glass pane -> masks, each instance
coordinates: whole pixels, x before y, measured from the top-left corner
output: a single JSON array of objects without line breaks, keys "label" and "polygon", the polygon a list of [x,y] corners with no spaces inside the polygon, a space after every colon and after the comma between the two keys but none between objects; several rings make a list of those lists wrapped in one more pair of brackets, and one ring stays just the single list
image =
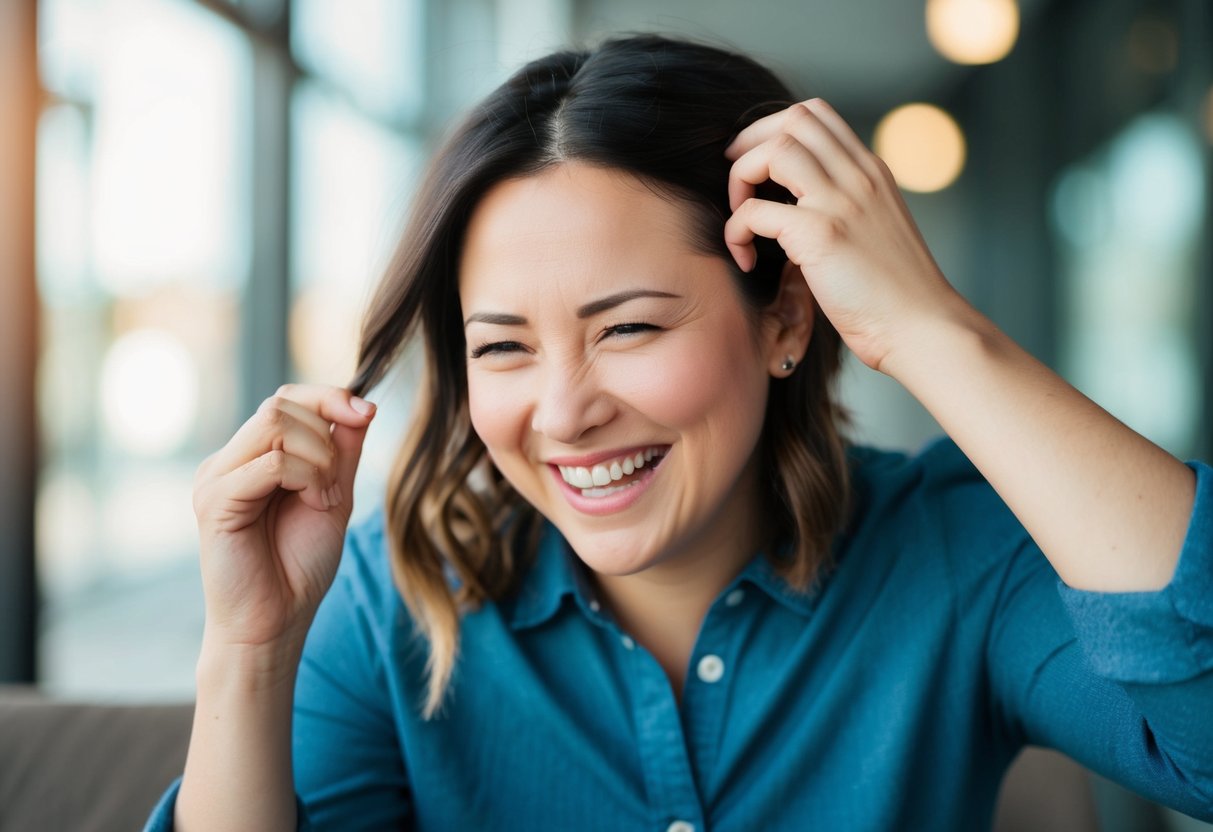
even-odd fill
[{"label": "glass pane", "polygon": [[100,0],[89,5],[95,26],[92,60],[84,65],[91,102],[52,107],[43,114],[38,137],[37,218],[39,290],[43,311],[43,346],[39,367],[39,407],[44,447],[38,494],[38,565],[46,607],[40,646],[44,685],[78,694],[189,695],[202,615],[191,492],[194,469],[235,430],[239,374],[239,299],[248,271],[248,100],[252,53],[242,33],[193,3],[170,0]]},{"label": "glass pane", "polygon": [[412,120],[419,114],[424,92],[424,0],[293,0],[291,15],[291,44],[297,60],[308,70],[338,88],[367,111],[392,120]]},{"label": "glass pane", "polygon": [[[421,159],[419,140],[394,133],[371,121],[316,84],[300,83],[292,101],[292,159],[291,264],[292,302],[289,318],[290,353],[296,379],[306,382],[345,385],[355,370],[358,330],[363,308],[396,245]],[[358,515],[382,501],[378,490],[385,479],[397,439],[403,431],[404,406],[400,402],[382,410],[367,438],[355,496]],[[400,392],[407,402],[407,381]]]},{"label": "glass pane", "polygon": [[99,0],[38,0],[38,61],[42,84],[45,88],[61,97],[81,101],[88,101],[92,99],[99,49],[104,40],[102,26],[105,20],[104,3]]},{"label": "glass pane", "polygon": [[1190,124],[1170,114],[1151,114],[1138,118],[1103,150],[1065,172],[1054,189],[1051,216],[1062,254],[1067,299],[1061,370],[1071,382],[1127,424],[1179,457],[1191,456],[1197,438],[1201,385],[1194,321],[1201,223],[1204,210],[1202,147]]}]

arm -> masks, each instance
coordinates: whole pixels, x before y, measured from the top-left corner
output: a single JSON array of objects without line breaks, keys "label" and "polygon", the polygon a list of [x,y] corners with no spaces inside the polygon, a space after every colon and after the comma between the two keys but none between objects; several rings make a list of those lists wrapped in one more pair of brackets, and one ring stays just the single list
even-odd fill
[{"label": "arm", "polygon": [[291,720],[296,676],[306,635],[337,571],[352,504],[342,494],[350,494],[372,406],[339,388],[287,385],[265,402],[224,447],[202,463],[195,478],[194,507],[199,523],[201,568],[206,605],[206,628],[197,673],[197,704],[185,770],[174,804],[172,790],[153,817],[152,828],[164,828],[171,816],[178,830],[292,830],[303,824],[295,801],[291,749]]},{"label": "arm", "polygon": [[[929,253],[888,170],[826,103],[816,99],[760,120],[743,131],[725,153],[735,161],[729,186],[734,213],[725,226],[725,240],[744,270],[754,265],[754,234],[776,238],[807,283],[813,298],[862,362],[897,379],[930,411],[1014,512],[1065,581],[1076,588],[1111,591],[1159,589],[1173,574],[1193,500],[1194,476],[1183,464],[1123,425],[1013,343],[950,287]],[[770,178],[799,198],[791,205],[753,198],[754,186]]]},{"label": "arm", "polygon": [[[927,406],[1031,535],[1010,561],[988,648],[991,697],[1005,727],[1019,741],[1051,745],[1141,792],[1207,818],[1213,814],[1213,719],[1209,717],[1213,683],[1213,527],[1213,491],[1207,466],[1186,467],[1112,418],[1012,343],[950,287],[930,255],[888,171],[829,106],[816,99],[760,120],[743,130],[725,154],[735,160],[729,181],[733,214],[725,225],[725,240],[742,270],[753,267],[755,234],[777,239],[793,265],[784,275],[804,280],[814,300],[860,361],[897,379]],[[753,188],[771,178],[796,197],[795,205],[756,199]],[[988,537],[988,531],[976,530],[969,541]]]},{"label": "arm", "polygon": [[291,712],[298,656],[273,657],[255,653],[212,648],[205,641],[198,665],[196,708],[184,776],[176,803],[175,826],[179,830],[204,829],[295,830],[298,824],[291,764]]},{"label": "arm", "polygon": [[[1036,546],[1021,533],[1020,543],[1008,556],[987,643],[987,661],[994,721],[1015,748],[1026,743],[1059,749],[1092,770],[1155,801],[1206,821],[1213,820],[1213,726],[1209,703],[1213,701],[1213,613],[1213,538],[1189,534],[1176,575],[1167,589],[1158,592],[1090,593],[1062,585]],[[1200,466],[1200,488],[1193,528],[1213,522],[1213,470]]]},{"label": "arm", "polygon": [[1071,588],[1105,591],[1157,590],[1165,586],[1173,575],[1193,505],[1195,482],[1191,469],[1105,412],[1031,356],[967,304],[957,304],[951,316],[920,322],[882,363],[882,369],[905,386],[922,403],[997,491]]}]

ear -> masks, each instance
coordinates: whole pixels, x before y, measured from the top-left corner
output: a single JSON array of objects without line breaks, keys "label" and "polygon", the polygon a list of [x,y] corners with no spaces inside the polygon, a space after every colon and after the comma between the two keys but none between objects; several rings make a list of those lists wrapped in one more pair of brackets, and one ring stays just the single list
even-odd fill
[{"label": "ear", "polygon": [[779,292],[775,300],[764,312],[764,351],[769,371],[772,376],[782,378],[790,376],[803,360],[812,334],[816,310],[816,303],[801,270],[795,263],[788,261],[782,269]]}]

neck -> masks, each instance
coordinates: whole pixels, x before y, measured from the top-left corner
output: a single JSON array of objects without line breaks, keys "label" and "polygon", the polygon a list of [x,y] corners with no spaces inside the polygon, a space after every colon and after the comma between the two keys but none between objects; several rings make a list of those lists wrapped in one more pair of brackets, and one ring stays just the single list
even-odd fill
[{"label": "neck", "polygon": [[600,594],[622,628],[656,657],[669,676],[676,694],[680,694],[688,663],[701,625],[711,604],[752,558],[762,540],[756,469],[751,463],[733,492],[738,495],[753,495],[748,499],[733,500],[691,539],[644,571],[626,576],[594,575]]}]

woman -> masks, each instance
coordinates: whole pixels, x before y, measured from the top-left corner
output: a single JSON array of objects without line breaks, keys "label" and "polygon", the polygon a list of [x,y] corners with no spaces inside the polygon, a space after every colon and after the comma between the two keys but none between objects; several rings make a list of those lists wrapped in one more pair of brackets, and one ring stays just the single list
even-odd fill
[{"label": "woman", "polygon": [[[703,46],[643,35],[532,62],[479,105],[433,163],[398,254],[369,309],[357,377],[348,389],[287,385],[200,467],[196,490],[207,612],[194,731],[183,781],[166,795],[150,828],[208,829],[602,829],[975,828],[988,824],[1002,772],[1025,743],[1053,746],[1135,790],[1194,815],[1213,818],[1213,539],[1213,473],[1201,463],[1182,464],[1114,420],[1014,345],[949,287],[923,243],[888,171],[824,101],[800,102],[752,60]],[[909,388],[951,436],[912,457],[848,445],[832,391],[841,345]],[[414,331],[423,336],[428,375],[382,511],[346,535],[354,473],[373,407],[360,397],[385,375]]]}]

